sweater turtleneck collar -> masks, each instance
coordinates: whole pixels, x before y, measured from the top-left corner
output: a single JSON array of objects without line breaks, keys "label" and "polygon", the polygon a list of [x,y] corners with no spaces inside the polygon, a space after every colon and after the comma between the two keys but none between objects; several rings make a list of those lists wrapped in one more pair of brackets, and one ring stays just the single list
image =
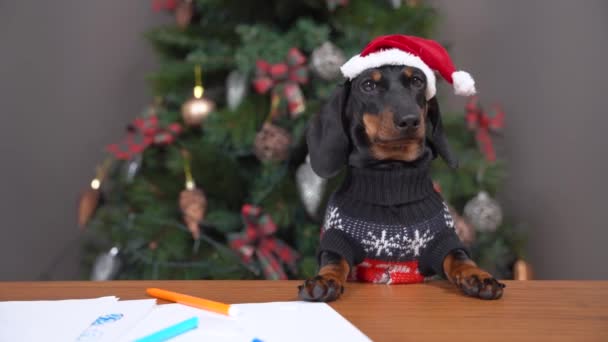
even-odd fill
[{"label": "sweater turtleneck collar", "polygon": [[430,175],[430,165],[433,158],[431,151],[427,149],[420,158],[411,162],[397,164],[393,167],[381,168],[358,168],[349,166],[347,175],[339,191],[342,196],[350,197],[352,199],[378,205],[396,205],[409,203],[421,200],[429,196],[435,191],[433,185]]}]

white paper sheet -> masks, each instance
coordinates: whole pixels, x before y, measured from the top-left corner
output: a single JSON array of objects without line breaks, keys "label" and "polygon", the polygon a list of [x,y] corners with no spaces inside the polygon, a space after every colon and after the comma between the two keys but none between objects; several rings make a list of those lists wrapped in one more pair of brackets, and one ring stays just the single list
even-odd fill
[{"label": "white paper sheet", "polygon": [[116,303],[106,312],[97,318],[77,339],[78,342],[114,342],[134,327],[156,307],[156,299],[147,299],[145,300],[136,300],[120,301]]},{"label": "white paper sheet", "polygon": [[234,305],[240,311],[237,317],[229,317],[178,304],[171,304],[159,306],[119,341],[132,341],[195,316],[199,318],[199,327],[170,340],[174,342],[251,342],[255,337],[264,342],[291,342],[332,341],[367,342],[371,340],[325,303],[289,302],[273,302],[275,303],[241,304]]},{"label": "white paper sheet", "polygon": [[119,300],[113,296],[94,299],[49,301],[22,301],[0,302],[0,341],[20,342],[43,341],[75,341],[86,328],[102,313],[106,312]]},{"label": "white paper sheet", "polygon": [[276,302],[272,303],[248,304],[235,305],[239,311],[238,319],[244,324],[247,331],[254,334],[264,342],[282,342],[286,341],[295,342],[330,341],[367,342],[372,341],[342,316],[325,303],[293,302]]}]

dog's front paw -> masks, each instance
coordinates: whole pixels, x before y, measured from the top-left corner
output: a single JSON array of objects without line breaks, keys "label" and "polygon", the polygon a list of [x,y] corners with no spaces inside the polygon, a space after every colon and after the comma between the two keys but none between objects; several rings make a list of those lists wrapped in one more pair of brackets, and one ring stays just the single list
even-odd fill
[{"label": "dog's front paw", "polygon": [[467,295],[488,300],[498,299],[502,297],[505,285],[499,282],[488,273],[476,267],[471,267],[470,269],[464,270],[455,276],[454,281],[457,286]]},{"label": "dog's front paw", "polygon": [[299,297],[301,300],[321,302],[329,302],[338,299],[344,290],[343,286],[337,279],[329,278],[318,275],[313,278],[306,280],[303,285],[298,286]]}]

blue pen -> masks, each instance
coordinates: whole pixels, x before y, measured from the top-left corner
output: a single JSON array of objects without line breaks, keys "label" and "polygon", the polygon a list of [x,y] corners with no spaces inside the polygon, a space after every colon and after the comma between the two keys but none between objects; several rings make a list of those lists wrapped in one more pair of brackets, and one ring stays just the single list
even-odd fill
[{"label": "blue pen", "polygon": [[193,317],[172,326],[166,328],[147,336],[138,339],[134,342],[161,342],[182,334],[186,332],[194,329],[198,327],[198,317]]}]

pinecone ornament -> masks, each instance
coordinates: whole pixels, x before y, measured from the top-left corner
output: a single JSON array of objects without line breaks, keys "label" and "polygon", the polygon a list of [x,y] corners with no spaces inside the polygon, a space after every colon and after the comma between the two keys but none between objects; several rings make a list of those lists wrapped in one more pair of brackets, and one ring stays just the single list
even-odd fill
[{"label": "pinecone ornament", "polygon": [[183,215],[183,220],[191,233],[194,240],[198,240],[200,236],[200,230],[199,223],[204,219],[207,207],[207,200],[203,191],[197,188],[193,187],[184,189],[180,194],[179,205]]},{"label": "pinecone ornament", "polygon": [[522,259],[518,259],[515,263],[513,267],[513,272],[514,280],[532,280],[533,278],[533,270],[531,265],[524,260]]},{"label": "pinecone ornament", "polygon": [[502,210],[498,202],[492,198],[486,191],[480,191],[477,195],[466,204],[464,210],[464,216],[478,231],[485,232],[491,232],[496,230],[502,222],[503,215]]},{"label": "pinecone ornament", "polygon": [[101,196],[99,188],[94,188],[90,187],[81,194],[79,201],[78,216],[78,224],[80,228],[85,228],[87,224],[90,220],[95,212],[98,206],[99,202]]},{"label": "pinecone ornament", "polygon": [[286,159],[289,155],[289,149],[291,142],[291,136],[288,131],[278,126],[268,122],[267,121],[256,135],[254,145],[254,154],[262,161],[281,161]]}]

